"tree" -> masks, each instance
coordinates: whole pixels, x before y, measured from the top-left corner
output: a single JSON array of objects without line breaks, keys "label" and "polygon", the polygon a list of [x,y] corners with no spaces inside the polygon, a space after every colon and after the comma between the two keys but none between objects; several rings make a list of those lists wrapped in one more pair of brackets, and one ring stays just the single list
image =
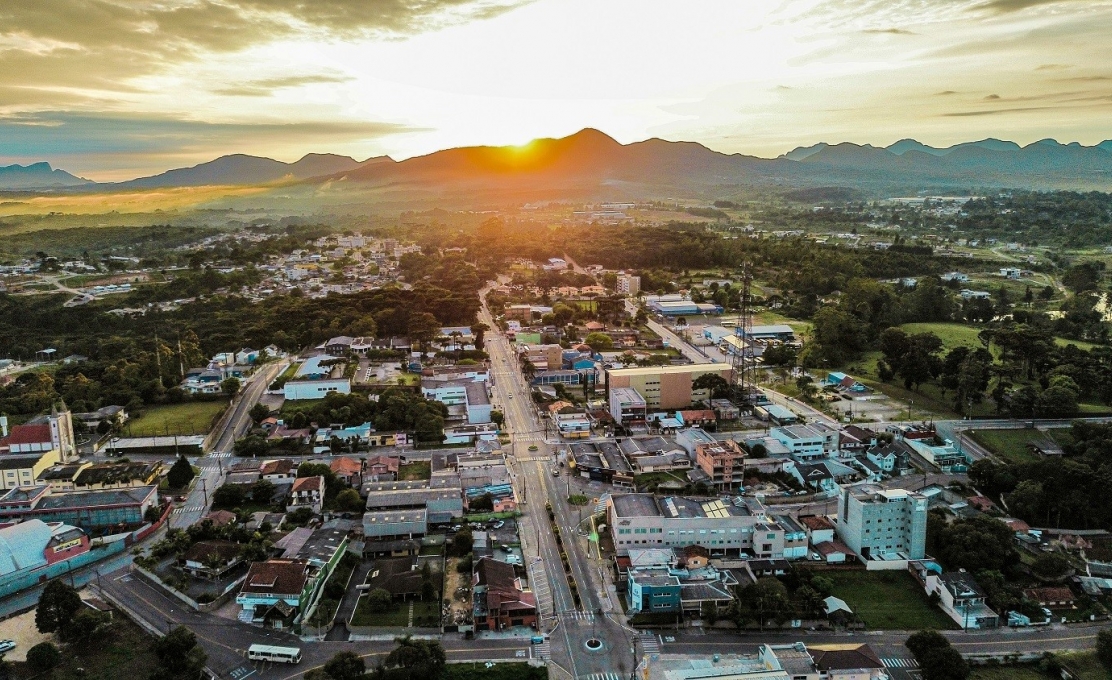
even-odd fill
[{"label": "tree", "polygon": [[949,642],[940,632],[933,630],[921,630],[909,636],[905,643],[905,645],[917,659],[922,658],[927,652],[932,650],[946,648],[950,646]]},{"label": "tree", "polygon": [[36,611],[36,627],[40,633],[48,633],[59,631],[74,615],[83,606],[80,596],[74,588],[62,581],[57,579],[48,583],[41,594]]},{"label": "tree", "polygon": [[726,393],[729,388],[729,382],[716,373],[708,373],[700,376],[692,381],[692,390],[709,390],[712,397],[716,398]]},{"label": "tree", "polygon": [[773,577],[764,577],[743,588],[737,593],[735,621],[743,622],[749,620],[756,621],[762,630],[770,622],[781,624],[789,618],[792,612],[792,607],[787,590],[783,583]]},{"label": "tree", "polygon": [[1063,418],[1070,417],[1076,414],[1078,410],[1078,396],[1077,392],[1064,386],[1056,385],[1051,385],[1039,395],[1034,404],[1035,413],[1040,417],[1047,418]]},{"label": "tree", "polygon": [[388,654],[384,665],[388,668],[400,669],[402,676],[406,678],[420,678],[424,680],[435,680],[442,675],[446,662],[445,651],[438,640],[415,640],[407,636],[395,640],[397,646]]},{"label": "tree", "polygon": [[377,588],[370,591],[366,597],[367,601],[367,605],[372,612],[379,613],[390,611],[393,607],[393,597],[390,592],[382,588]]},{"label": "tree", "polygon": [[489,512],[493,511],[493,498],[491,494],[483,494],[471,500],[468,505],[469,510],[473,512]]},{"label": "tree", "polygon": [[1097,658],[1106,669],[1112,670],[1112,628],[1105,628],[1098,632],[1097,636],[1096,651]]},{"label": "tree", "polygon": [[220,382],[221,391],[226,395],[231,396],[237,394],[241,387],[241,381],[235,377],[229,377]]},{"label": "tree", "polygon": [[937,553],[947,568],[954,570],[963,568],[972,573],[983,569],[1002,570],[1018,561],[1018,555],[1014,547],[1014,534],[1006,525],[991,517],[982,515],[977,517],[959,519],[938,531],[937,542],[938,549]]},{"label": "tree", "polygon": [[818,389],[815,385],[813,380],[810,375],[804,374],[798,377],[796,381],[796,385],[803,399],[808,400],[812,399],[817,394]]},{"label": "tree", "polygon": [[231,484],[224,484],[212,493],[212,507],[215,509],[234,509],[244,504],[248,496],[248,489],[245,485]]},{"label": "tree", "polygon": [[196,635],[186,627],[176,626],[166,636],[156,641],[155,646],[155,652],[161,668],[173,677],[192,678],[199,676],[207,660],[207,655],[197,643]]},{"label": "tree", "polygon": [[156,505],[151,505],[144,513],[144,522],[154,523],[158,521],[161,517],[162,508]]},{"label": "tree", "polygon": [[1052,552],[1050,553],[1042,553],[1034,560],[1030,567],[1032,572],[1041,579],[1050,580],[1054,580],[1062,577],[1070,573],[1073,568],[1071,563],[1068,557],[1062,553],[1058,552]]},{"label": "tree", "polygon": [[358,491],[349,488],[340,491],[336,498],[335,505],[337,510],[344,512],[358,512],[364,509],[364,503]]},{"label": "tree", "polygon": [[276,486],[272,481],[264,479],[260,479],[252,484],[250,495],[253,502],[259,504],[270,504],[274,497]]},{"label": "tree", "polygon": [[179,456],[167,474],[167,482],[170,488],[175,489],[182,489],[186,488],[195,476],[194,470],[188,460],[183,456]]},{"label": "tree", "polygon": [[344,651],[336,654],[323,665],[323,671],[333,680],[360,680],[364,675],[366,671],[364,659],[354,652]]},{"label": "tree", "polygon": [[269,451],[269,446],[265,438],[256,434],[251,434],[235,442],[233,448],[236,455],[240,457],[250,457],[254,458],[267,455]]},{"label": "tree", "polygon": [[85,607],[79,611],[67,622],[62,627],[63,639],[67,642],[84,643],[89,641],[106,627],[110,622],[110,614]]},{"label": "tree", "polygon": [[491,422],[501,428],[505,421],[505,416],[503,412],[499,410],[492,410],[490,416]]},{"label": "tree", "polygon": [[28,649],[26,656],[26,661],[32,668],[40,673],[55,667],[61,661],[61,655],[57,647],[50,642],[41,642]]},{"label": "tree", "polygon": [[587,335],[584,342],[591,347],[593,351],[598,352],[612,350],[614,345],[613,340],[608,334],[598,332],[592,332]]},{"label": "tree", "polygon": [[473,536],[470,528],[464,527],[458,531],[452,541],[451,552],[453,556],[461,557],[470,554],[473,548]]},{"label": "tree", "polygon": [[250,409],[249,414],[251,418],[256,425],[266,418],[270,416],[270,408],[264,404],[260,403],[257,403]]},{"label": "tree", "polygon": [[924,653],[922,657],[917,657],[920,663],[924,680],[966,680],[971,672],[968,664],[957,650],[947,644],[946,647],[931,649]]}]

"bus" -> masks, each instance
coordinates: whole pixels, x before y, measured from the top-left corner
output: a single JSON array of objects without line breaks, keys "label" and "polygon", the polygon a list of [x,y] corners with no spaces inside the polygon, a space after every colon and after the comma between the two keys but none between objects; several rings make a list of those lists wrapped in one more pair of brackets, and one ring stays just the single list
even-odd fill
[{"label": "bus", "polygon": [[300,648],[272,646],[257,644],[252,644],[248,650],[248,659],[266,661],[296,664],[303,660]]}]

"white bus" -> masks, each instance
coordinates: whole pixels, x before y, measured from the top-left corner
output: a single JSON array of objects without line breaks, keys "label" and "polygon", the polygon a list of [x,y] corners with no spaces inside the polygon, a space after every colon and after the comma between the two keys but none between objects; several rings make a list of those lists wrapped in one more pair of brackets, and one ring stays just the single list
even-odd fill
[{"label": "white bus", "polygon": [[303,660],[300,648],[272,646],[257,644],[252,644],[248,650],[248,659],[266,661],[296,664]]}]

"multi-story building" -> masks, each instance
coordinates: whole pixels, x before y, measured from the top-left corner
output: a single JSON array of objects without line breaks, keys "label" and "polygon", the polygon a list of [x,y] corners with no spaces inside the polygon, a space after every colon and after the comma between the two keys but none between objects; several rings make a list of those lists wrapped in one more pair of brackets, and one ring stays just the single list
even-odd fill
[{"label": "multi-story building", "polygon": [[647,405],[645,400],[635,389],[628,387],[611,387],[609,394],[610,413],[617,423],[622,424],[629,422],[644,422],[647,416]]},{"label": "multi-story building", "polygon": [[61,409],[54,407],[50,415],[37,417],[22,425],[13,426],[9,432],[7,416],[0,416],[0,455],[31,455],[55,452],[59,462],[71,462],[77,460],[78,456],[72,422],[72,413],[62,405]]},{"label": "multi-story building", "polygon": [[619,294],[631,296],[636,296],[640,291],[641,280],[639,276],[622,273],[617,276],[616,290]]},{"label": "multi-story building", "polygon": [[323,476],[297,478],[293,483],[287,503],[287,512],[291,512],[307,506],[313,513],[321,513],[325,491],[325,480]]},{"label": "multi-story building", "polygon": [[697,444],[696,449],[696,465],[711,478],[712,483],[719,487],[732,488],[743,482],[745,451],[735,440],[725,440],[704,444]]},{"label": "multi-story building", "polygon": [[693,382],[703,375],[716,375],[728,381],[732,369],[726,364],[689,364],[687,365],[638,367],[611,369],[607,370],[608,389],[612,392],[616,388],[633,388],[644,400],[648,409],[676,410],[689,408],[696,402],[710,399],[710,389],[693,389]]},{"label": "multi-story building", "polygon": [[902,489],[885,489],[871,484],[842,488],[836,531],[845,544],[864,560],[923,559],[925,552],[928,501],[925,496]]},{"label": "multi-story building", "polygon": [[476,382],[471,379],[463,378],[455,380],[435,382],[422,386],[422,392],[426,399],[437,400],[448,407],[449,418],[464,419],[470,424],[491,423],[491,406],[487,385],[483,382]]},{"label": "multi-story building", "polygon": [[828,439],[828,434],[808,425],[792,425],[771,428],[769,434],[788,449],[792,457],[798,460],[810,460],[823,458],[827,455],[826,446]]},{"label": "multi-story building", "polygon": [[[615,494],[607,502],[608,525],[617,554],[625,556],[633,548],[680,548],[699,544],[715,555],[748,555],[760,558],[785,558],[785,528],[766,515],[764,508],[757,500],[747,498],[729,502],[718,499],[699,499],[679,497],[658,498],[648,494]],[[789,553],[795,554],[794,541]]]},{"label": "multi-story building", "polygon": [[153,486],[81,492],[52,494],[50,485],[14,488],[0,496],[0,521],[24,521],[34,518],[47,522],[62,522],[90,531],[142,523],[148,509],[157,504],[157,487]]}]

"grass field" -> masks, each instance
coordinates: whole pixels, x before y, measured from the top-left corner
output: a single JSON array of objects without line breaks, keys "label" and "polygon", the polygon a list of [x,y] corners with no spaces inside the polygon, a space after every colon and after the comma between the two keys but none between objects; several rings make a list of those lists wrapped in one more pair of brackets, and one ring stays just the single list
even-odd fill
[{"label": "grass field", "polygon": [[955,624],[937,608],[932,606],[923,590],[906,571],[848,571],[844,572],[826,572],[821,575],[830,578],[835,584],[832,594],[846,602],[850,607],[865,623],[871,630],[900,630],[945,629],[956,628]]},{"label": "grass field", "polygon": [[[44,195],[3,202],[0,206],[0,216],[29,215],[45,215],[51,213],[64,213],[78,215],[109,213],[121,213],[113,216],[113,224],[124,222],[130,213],[150,213],[156,210],[183,210],[211,201],[237,197],[246,197],[266,192],[273,187],[206,186],[202,187],[186,187],[105,193]],[[41,229],[34,221],[15,227],[5,227],[0,233],[6,234]],[[88,226],[87,219],[74,226]]]},{"label": "grass field", "polygon": [[385,612],[372,612],[366,604],[366,597],[360,597],[355,611],[351,621],[352,625],[359,626],[394,627],[407,627],[409,618],[409,603],[396,603],[391,611]]},{"label": "grass field", "polygon": [[117,615],[113,619],[103,638],[94,644],[70,645],[63,648],[59,665],[44,673],[36,673],[24,664],[19,664],[13,677],[33,677],[43,680],[69,680],[77,677],[86,680],[115,680],[119,678],[144,678],[157,676],[158,662],[154,652],[154,639],[125,617]]},{"label": "grass field", "polygon": [[1020,666],[974,667],[970,676],[970,680],[1050,680],[1051,676],[1043,672],[1036,665],[1024,665]]},{"label": "grass field", "polygon": [[958,346],[978,347],[982,346],[978,338],[979,333],[981,329],[963,324],[951,323],[907,323],[899,327],[910,335],[924,333],[933,333],[941,339],[946,351]]},{"label": "grass field", "polygon": [[1112,674],[1102,666],[1098,660],[1094,651],[1087,651],[1058,655],[1058,658],[1066,668],[1072,672],[1078,680],[1107,680]]},{"label": "grass field", "polygon": [[412,480],[425,480],[431,478],[431,464],[427,461],[415,461],[399,466],[398,475],[399,481]]},{"label": "grass field", "polygon": [[223,400],[190,402],[156,406],[145,409],[140,417],[132,417],[123,428],[127,436],[181,435],[204,434],[209,432],[218,416],[226,409],[228,403]]},{"label": "grass field", "polygon": [[1044,442],[1048,439],[1047,435],[1033,428],[1018,429],[974,430],[967,431],[972,439],[986,448],[993,453],[1012,463],[1025,463],[1040,461],[1041,457],[1028,449],[1026,445],[1030,442]]}]

